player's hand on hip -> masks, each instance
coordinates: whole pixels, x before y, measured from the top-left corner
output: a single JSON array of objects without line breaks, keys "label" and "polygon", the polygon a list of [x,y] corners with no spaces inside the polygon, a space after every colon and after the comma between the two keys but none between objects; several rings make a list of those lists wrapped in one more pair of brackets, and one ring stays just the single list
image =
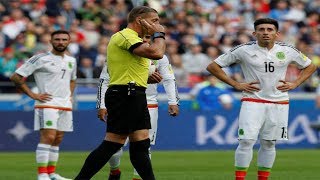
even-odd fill
[{"label": "player's hand on hip", "polygon": [[171,117],[172,116],[178,116],[179,114],[179,106],[177,105],[170,105],[169,104],[168,111]]},{"label": "player's hand on hip", "polygon": [[98,112],[97,117],[98,115],[98,117],[101,121],[106,122],[106,118],[105,118],[108,113],[107,114],[107,109],[99,109]]},{"label": "player's hand on hip", "polygon": [[288,82],[283,80],[279,80],[279,83],[280,81],[281,85],[277,86],[277,88],[279,91],[286,92],[290,90],[294,89],[298,86],[296,84],[292,82]]},{"label": "player's hand on hip", "polygon": [[161,82],[161,81],[163,78],[160,73],[156,70],[155,72],[148,77],[148,79],[147,83],[149,84],[153,84]]},{"label": "player's hand on hip", "polygon": [[245,83],[239,83],[239,85],[235,87],[237,90],[249,92],[251,93],[255,92],[260,91],[260,88],[256,85],[260,83],[257,81],[253,81],[255,82]]},{"label": "player's hand on hip", "polygon": [[40,94],[33,94],[32,98],[35,100],[37,100],[41,102],[46,102],[51,100],[52,99],[52,95],[51,95],[47,93],[44,93]]}]

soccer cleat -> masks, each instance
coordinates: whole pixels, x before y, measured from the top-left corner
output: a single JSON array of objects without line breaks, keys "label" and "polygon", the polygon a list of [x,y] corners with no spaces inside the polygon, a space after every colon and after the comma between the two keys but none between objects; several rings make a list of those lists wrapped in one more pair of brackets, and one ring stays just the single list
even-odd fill
[{"label": "soccer cleat", "polygon": [[65,178],[63,177],[58,174],[54,173],[50,174],[49,178],[50,176],[50,180],[71,180],[73,179]]},{"label": "soccer cleat", "polygon": [[120,180],[121,172],[118,174],[111,174],[110,172],[108,180]]},{"label": "soccer cleat", "polygon": [[48,174],[44,173],[40,173],[42,174],[39,174],[37,180],[51,180]]}]

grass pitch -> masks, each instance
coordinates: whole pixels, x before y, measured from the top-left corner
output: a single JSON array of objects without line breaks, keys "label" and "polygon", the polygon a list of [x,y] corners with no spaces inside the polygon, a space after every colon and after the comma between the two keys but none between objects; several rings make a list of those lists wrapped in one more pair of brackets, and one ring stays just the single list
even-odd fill
[{"label": "grass pitch", "polygon": [[[152,154],[153,167],[157,180],[233,180],[234,168],[234,151],[157,151]],[[313,150],[277,150],[277,157],[271,175],[271,180],[320,180],[320,148]],[[0,152],[0,180],[8,179],[9,180],[36,180],[36,175],[35,154],[32,152],[20,152],[8,153]],[[61,152],[57,172],[63,176],[72,178],[76,176],[83,164],[89,152]],[[127,151],[122,157],[121,166],[122,174],[121,179],[128,180],[132,179],[132,169]],[[256,180],[256,151],[247,176],[247,180]],[[94,176],[93,180],[107,180],[109,168],[106,166]]]}]

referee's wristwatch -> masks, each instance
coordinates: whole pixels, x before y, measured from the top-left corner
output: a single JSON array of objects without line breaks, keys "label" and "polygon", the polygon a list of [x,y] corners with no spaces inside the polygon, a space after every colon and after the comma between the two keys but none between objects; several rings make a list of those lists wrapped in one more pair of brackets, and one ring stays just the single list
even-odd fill
[{"label": "referee's wristwatch", "polygon": [[151,37],[152,41],[153,40],[157,38],[161,38],[165,39],[165,33],[163,32],[155,32]]}]

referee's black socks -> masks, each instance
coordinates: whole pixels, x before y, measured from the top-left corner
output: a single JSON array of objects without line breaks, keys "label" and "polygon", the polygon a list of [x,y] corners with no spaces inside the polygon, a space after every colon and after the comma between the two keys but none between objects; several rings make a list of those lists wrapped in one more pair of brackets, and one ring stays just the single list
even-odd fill
[{"label": "referee's black socks", "polygon": [[130,159],[132,164],[137,171],[140,176],[143,180],[155,180],[155,176],[154,176],[150,159],[149,154],[150,140],[149,138],[141,141],[131,142],[130,143],[129,151],[130,155]]},{"label": "referee's black socks", "polygon": [[104,140],[100,145],[100,146],[90,153],[85,162],[81,170],[75,179],[76,180],[89,180],[106,164],[114,153],[116,153],[123,145],[123,144],[107,141]]}]

